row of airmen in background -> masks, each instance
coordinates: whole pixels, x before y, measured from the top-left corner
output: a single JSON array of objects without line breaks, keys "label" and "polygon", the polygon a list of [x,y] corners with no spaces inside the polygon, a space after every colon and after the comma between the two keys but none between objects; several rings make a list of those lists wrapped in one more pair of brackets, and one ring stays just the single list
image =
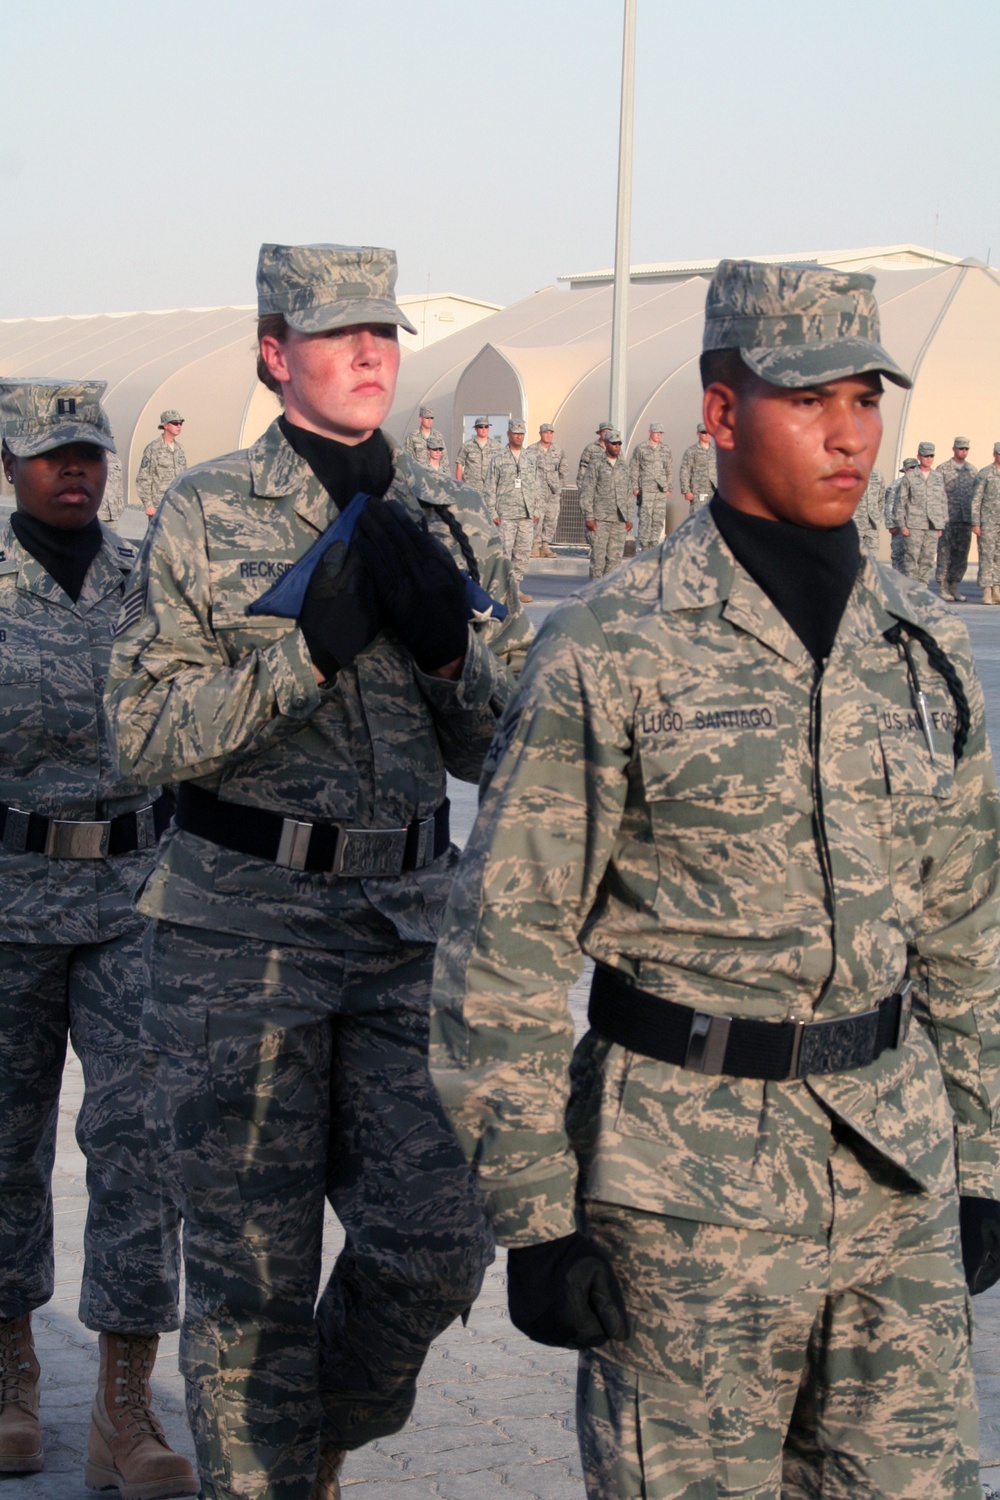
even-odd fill
[{"label": "row of airmen in background", "polygon": [[[874,470],[855,517],[863,545],[875,556],[883,523],[891,534],[891,561],[896,570],[927,584],[934,570],[943,598],[958,603],[963,597],[958,591],[967,568],[972,536],[978,537],[980,583],[984,603],[1000,605],[1000,441],[994,444],[992,463],[980,470],[969,461],[970,439],[956,435],[951,458],[934,467],[935,443],[920,441],[916,458],[905,459],[898,478],[887,487],[879,470]],[[456,475],[483,494],[501,531],[520,587],[530,557],[552,557],[562,493],[568,482],[566,454],[555,442],[552,424],[540,424],[539,441],[524,449],[525,423],[511,420],[506,448],[491,436],[488,417],[475,418],[475,435],[463,444],[456,463]],[[673,476],[672,452],[662,440],[662,424],[650,423],[648,439],[635,447],[627,467],[619,466],[622,438],[610,422],[603,422],[579,458],[576,481],[591,549],[591,578],[617,567],[635,523],[635,502],[639,502],[638,551],[657,544],[663,535]],[[697,441],[683,453],[679,475],[680,494],[693,506],[707,501],[716,486],[715,451],[703,423],[697,423]],[[418,428],[407,437],[406,451],[431,468],[447,468],[447,449],[434,424],[434,409],[421,406]]]},{"label": "row of airmen in background", "polygon": [[[531,557],[554,557],[553,543],[558,523],[563,489],[568,485],[566,453],[556,442],[553,425],[541,423],[538,441],[525,449],[525,424],[513,418],[508,424],[506,447],[490,435],[490,420],[485,416],[475,418],[474,435],[462,445],[454,468],[457,479],[473,486],[482,494],[501,532],[523,600],[532,601],[520,586]],[[671,449],[662,441],[663,425],[651,422],[647,440],[636,445],[627,465],[619,463],[622,437],[609,421],[600,423],[595,440],[583,448],[575,479],[591,552],[590,577],[599,577],[620,563],[628,535],[634,531],[637,503],[639,512],[638,550],[657,544],[665,532],[666,505],[674,478]],[[702,423],[698,424],[696,441],[683,453],[679,474],[680,491],[692,506],[708,500],[716,485],[715,450]],[[444,439],[434,427],[434,409],[421,406],[418,426],[406,439],[406,451],[420,464],[447,471],[448,459]]]},{"label": "row of airmen in background", "polygon": [[955,603],[964,600],[959,588],[967,568],[972,536],[977,536],[979,556],[978,579],[985,604],[1000,604],[1000,442],[993,443],[993,463],[979,470],[969,460],[969,438],[955,436],[952,457],[934,467],[935,445],[929,441],[919,442],[917,457],[905,459],[898,478],[887,487],[878,471],[874,469],[855,518],[863,543],[874,556],[882,523],[891,534],[891,561],[897,570],[926,584],[934,570],[942,597]]}]

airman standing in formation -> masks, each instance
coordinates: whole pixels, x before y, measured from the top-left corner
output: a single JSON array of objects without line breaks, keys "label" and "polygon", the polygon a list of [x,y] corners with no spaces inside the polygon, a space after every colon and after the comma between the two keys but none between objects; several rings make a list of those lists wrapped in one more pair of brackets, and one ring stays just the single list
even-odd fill
[{"label": "airman standing in formation", "polygon": [[[432,1339],[474,1300],[492,1252],[466,1168],[426,1069],[432,951],[456,856],[450,845],[445,772],[475,782],[512,682],[500,654],[526,625],[497,532],[474,493],[392,449],[379,428],[393,401],[400,355],[396,325],[414,331],[395,300],[396,256],[388,249],[264,244],[258,261],[258,375],[283,401],[283,413],[249,449],[197,466],[172,487],[148,533],[117,622],[107,700],[124,772],[136,781],[178,783],[178,812],[138,904],[153,919],[149,952],[152,987],[142,1030],[149,1075],[146,1104],[163,1178],[183,1214],[186,1293],[181,1359],[205,1500],[335,1500],[343,1452],[400,1429],[412,1409],[418,1373]],[[346,1245],[317,1304],[325,1196],[346,1228]],[[510,606],[504,622],[468,598],[475,574],[486,593]]]},{"label": "airman standing in formation", "polygon": [[902,476],[894,507],[894,516],[904,538],[904,571],[907,577],[927,584],[935,565],[938,539],[943,533],[948,517],[948,499],[943,478],[933,467],[935,444],[929,440],[918,443],[918,464]]},{"label": "airman standing in formation", "polygon": [[590,578],[595,579],[612,570],[623,558],[626,535],[633,530],[634,514],[634,495],[627,466],[620,459],[622,438],[618,430],[610,427],[604,431],[604,456],[588,464],[580,492],[580,503],[591,549]]},{"label": "airman standing in formation", "polygon": [[979,556],[978,581],[983,591],[983,603],[1000,605],[1000,442],[995,442],[993,463],[979,472],[971,506],[971,530],[978,540]]},{"label": "airman standing in formation", "polygon": [[682,456],[679,474],[680,489],[685,499],[693,506],[707,503],[716,487],[717,476],[716,451],[703,422],[698,422],[697,427],[697,442],[686,448]]},{"label": "airman standing in formation", "polygon": [[443,438],[438,434],[431,434],[427,441],[426,450],[426,465],[430,471],[447,473],[447,454]]},{"label": "airman standing in formation", "polygon": [[176,1210],[160,1193],[143,1115],[140,1024],[145,988],[143,945],[147,924],[132,899],[152,870],[157,838],[170,816],[158,789],[119,769],[102,703],[116,620],[137,550],[97,521],[113,437],[101,403],[104,381],[57,382],[40,379],[0,382],[3,467],[17,506],[0,535],[0,1246],[0,1474],[35,1472],[44,1468],[31,1314],[53,1296],[53,1167],[60,1091],[68,1034],[82,1065],[85,1092],[75,1131],[87,1164],[88,1201],[79,1320],[99,1335],[99,1385],[91,1419],[85,1475],[88,1486],[142,1496],[187,1496],[199,1489],[188,1460],[170,1451],[151,1405],[149,1381],[160,1332],[176,1328],[179,1265]]},{"label": "airman standing in formation", "polygon": [[433,438],[444,454],[443,462],[446,468],[448,463],[447,450],[442,436],[433,426],[435,414],[433,408],[423,405],[419,407],[418,426],[407,436],[404,447],[407,454],[417,462],[426,466],[428,462],[427,453],[429,442]]},{"label": "airman standing in formation", "polygon": [[460,450],[456,464],[456,477],[458,481],[469,485],[485,497],[485,479],[491,457],[502,450],[498,440],[490,437],[490,422],[487,416],[479,416],[474,423],[474,436],[466,441]]},{"label": "airman standing in formation", "polygon": [[577,488],[580,489],[589,466],[595,459],[602,458],[606,452],[604,440],[605,435],[613,426],[612,422],[606,421],[599,424],[596,439],[590,443],[582,450],[579,461],[576,479]]},{"label": "airman standing in formation", "polygon": [[879,533],[884,520],[885,486],[884,480],[879,470],[872,468],[867,486],[855,513],[855,521],[861,542],[872,557],[877,556]]},{"label": "airman standing in formation", "polygon": [[905,539],[896,520],[896,505],[903,478],[910,471],[918,467],[918,461],[914,456],[904,460],[897,477],[886,489],[884,504],[884,523],[891,537],[890,548],[891,565],[899,573],[905,573],[904,562]]},{"label": "airman standing in formation", "polygon": [[673,474],[671,449],[662,442],[663,425],[655,421],[649,425],[647,440],[634,447],[629,466],[629,481],[639,508],[637,545],[640,550],[657,545],[664,535],[667,500],[670,494]]},{"label": "airman standing in formation", "polygon": [[[824,1494],[842,1500],[980,1500],[969,1299],[1000,1276],[1000,1129],[1000,809],[980,687],[964,625],[932,595],[861,554],[852,518],[880,444],[882,381],[911,382],[881,346],[873,277],[824,268],[721,261],[708,288],[701,367],[705,420],[719,451],[719,493],[666,541],[553,611],[534,645],[483,770],[480,808],[445,914],[435,970],[431,1068],[507,1252],[510,1320],[538,1342],[579,1349],[578,1432],[588,1500],[775,1500]],[[595,961],[587,1033],[575,1049],[567,997],[587,955]]]},{"label": "airman standing in formation", "polygon": [[566,452],[554,442],[554,427],[544,422],[539,428],[539,441],[528,448],[527,452],[534,458],[538,483],[538,502],[539,521],[536,527],[532,557],[554,558],[556,554],[552,545],[556,536],[561,506],[562,491],[566,484]]},{"label": "airman standing in formation", "polygon": [[[517,418],[508,422],[508,443],[492,455],[485,482],[485,497],[487,505],[501,531],[504,549],[510,559],[519,590],[531,556],[535,527],[538,517],[538,483],[534,457],[524,449],[525,424]],[[520,591],[521,599],[532,603],[533,596]]]},{"label": "airman standing in formation", "polygon": [[953,602],[963,602],[964,596],[958,592],[967,568],[972,534],[972,500],[979,474],[968,460],[970,440],[963,436],[955,436],[952,457],[939,465],[937,471],[943,477],[948,503],[948,521],[938,545],[936,576],[942,597]]},{"label": "airman standing in formation", "polygon": [[144,450],[136,478],[136,492],[148,518],[154,517],[162,496],[173,480],[187,468],[186,456],[179,439],[184,420],[176,409],[166,409],[160,415],[160,436],[149,443]]}]

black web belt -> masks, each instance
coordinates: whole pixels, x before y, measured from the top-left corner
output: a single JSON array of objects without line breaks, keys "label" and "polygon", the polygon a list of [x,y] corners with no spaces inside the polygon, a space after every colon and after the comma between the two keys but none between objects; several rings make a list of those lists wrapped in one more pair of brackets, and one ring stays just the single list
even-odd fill
[{"label": "black web belt", "polygon": [[446,798],[432,815],[397,829],[350,828],[334,823],[299,821],[268,810],[222,800],[213,793],[187,782],[178,787],[176,819],[178,827],[230,850],[296,870],[358,878],[392,877],[427,866],[447,850],[450,842],[449,802]]},{"label": "black web belt", "polygon": [[7,853],[43,853],[53,858],[70,859],[98,859],[154,848],[170,819],[172,802],[168,796],[162,796],[154,803],[106,820],[75,820],[51,818],[0,803],[0,842]]},{"label": "black web belt", "polygon": [[910,982],[866,1013],[817,1021],[765,1021],[704,1013],[640,990],[615,971],[600,965],[595,968],[589,1003],[589,1025],[603,1037],[630,1050],[671,1064],[707,1074],[769,1080],[801,1079],[811,1074],[847,1071],[867,1066],[888,1049],[897,1047],[905,1038],[910,1012]]}]

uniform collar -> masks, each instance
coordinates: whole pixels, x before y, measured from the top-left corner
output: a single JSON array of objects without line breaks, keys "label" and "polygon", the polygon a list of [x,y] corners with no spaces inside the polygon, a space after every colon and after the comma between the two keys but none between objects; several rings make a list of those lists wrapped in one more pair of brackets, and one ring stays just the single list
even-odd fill
[{"label": "uniform collar", "polygon": [[0,526],[0,573],[10,571],[10,564],[17,564],[17,589],[74,613],[85,614],[102,599],[120,588],[123,575],[129,573],[137,555],[136,549],[113,533],[101,521],[102,544],[92,561],[83,582],[79,598],[75,603],[46,569],[18,541],[7,518]]},{"label": "uniform collar", "polygon": [[285,438],[276,419],[248,450],[253,497],[264,499],[279,499],[295,494],[294,510],[296,514],[321,533],[336,515],[337,508],[305,459],[295,452]]},{"label": "uniform collar", "polygon": [[[794,663],[812,663],[806,648],[762,589],[740,565],[718,531],[708,506],[702,507],[682,525],[662,549],[660,581],[661,608],[669,612],[718,608],[723,618],[760,641],[778,655]],[[883,634],[898,620],[919,625],[925,612],[914,608],[908,593],[892,571],[877,564],[864,552],[861,566],[838,629],[833,651],[860,647]]]}]

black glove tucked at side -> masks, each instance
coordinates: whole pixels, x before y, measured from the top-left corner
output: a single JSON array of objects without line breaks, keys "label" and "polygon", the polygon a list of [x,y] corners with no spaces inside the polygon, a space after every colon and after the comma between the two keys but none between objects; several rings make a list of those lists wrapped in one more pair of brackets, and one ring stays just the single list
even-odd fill
[{"label": "black glove tucked at side", "polygon": [[372,583],[383,622],[391,627],[423,672],[432,672],[466,655],[469,617],[464,578],[447,548],[412,519],[402,503],[372,501],[366,506],[356,526],[351,552],[359,557]]},{"label": "black glove tucked at side", "polygon": [[508,1305],[513,1324],[535,1342],[573,1349],[597,1347],[610,1339],[625,1339],[628,1334],[628,1319],[622,1292],[608,1257],[600,1247],[578,1231],[560,1239],[508,1250]]},{"label": "black glove tucked at side", "polygon": [[1000,1203],[993,1200],[962,1196],[959,1201],[960,1211],[960,1231],[963,1265],[968,1289],[971,1295],[976,1295],[988,1289],[1000,1279]]},{"label": "black glove tucked at side", "polygon": [[339,670],[350,665],[361,651],[375,638],[382,625],[374,584],[354,546],[347,550],[342,542],[336,542],[331,546],[318,563],[307,587],[298,621],[313,661],[327,679],[334,677]]}]

